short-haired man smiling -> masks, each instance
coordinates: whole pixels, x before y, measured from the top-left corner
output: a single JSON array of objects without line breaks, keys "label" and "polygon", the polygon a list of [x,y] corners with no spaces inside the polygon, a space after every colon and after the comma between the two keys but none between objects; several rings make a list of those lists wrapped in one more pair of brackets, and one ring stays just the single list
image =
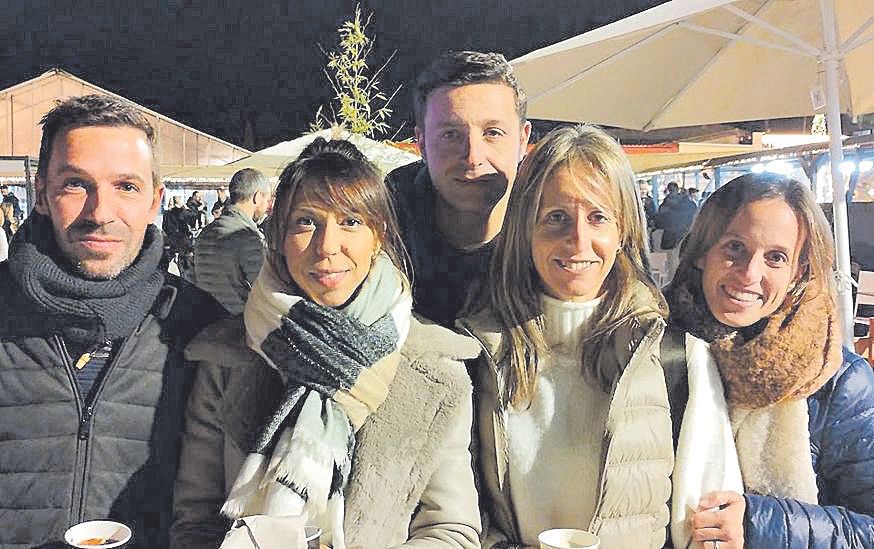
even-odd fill
[{"label": "short-haired man smiling", "polygon": [[70,525],[84,520],[108,518],[125,523],[135,532],[130,548],[166,547],[183,411],[194,370],[182,360],[182,348],[197,331],[225,313],[210,296],[159,269],[163,248],[161,233],[152,223],[164,195],[154,160],[154,132],[145,117],[130,104],[111,97],[94,95],[67,99],[43,117],[43,132],[37,176],[35,212],[27,219],[11,245],[8,262],[0,263],[0,450],[0,514],[8,525],[0,530],[0,547],[64,547],[63,534]]}]

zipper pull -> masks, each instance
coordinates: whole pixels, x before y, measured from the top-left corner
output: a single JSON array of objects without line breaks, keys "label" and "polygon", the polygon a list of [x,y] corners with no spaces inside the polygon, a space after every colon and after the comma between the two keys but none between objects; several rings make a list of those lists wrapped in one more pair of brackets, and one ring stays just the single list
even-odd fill
[{"label": "zipper pull", "polygon": [[93,404],[89,404],[83,411],[79,426],[78,434],[78,438],[83,441],[87,440],[89,438],[91,426],[91,421],[93,414]]},{"label": "zipper pull", "polygon": [[85,367],[90,360],[92,356],[90,352],[86,352],[81,355],[75,365],[76,370],[80,370]]},{"label": "zipper pull", "polygon": [[81,370],[89,363],[91,359],[96,357],[105,358],[109,357],[109,350],[111,347],[112,342],[109,340],[104,340],[103,344],[97,344],[89,351],[87,351],[80,356],[75,365],[75,370]]}]

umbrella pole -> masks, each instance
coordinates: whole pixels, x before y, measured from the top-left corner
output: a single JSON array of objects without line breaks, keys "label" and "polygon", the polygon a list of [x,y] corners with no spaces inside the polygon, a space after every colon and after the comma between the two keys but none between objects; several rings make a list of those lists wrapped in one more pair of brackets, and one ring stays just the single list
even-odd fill
[{"label": "umbrella pole", "polygon": [[842,132],[840,115],[839,78],[838,74],[839,68],[837,37],[837,30],[834,13],[834,0],[820,0],[824,43],[826,55],[824,61],[827,108],[826,116],[830,140],[830,157],[832,188],[833,222],[836,253],[836,266],[838,277],[838,304],[844,332],[843,342],[852,349],[853,329],[853,307],[850,280],[850,263],[846,187],[840,165],[843,159],[841,138]]}]

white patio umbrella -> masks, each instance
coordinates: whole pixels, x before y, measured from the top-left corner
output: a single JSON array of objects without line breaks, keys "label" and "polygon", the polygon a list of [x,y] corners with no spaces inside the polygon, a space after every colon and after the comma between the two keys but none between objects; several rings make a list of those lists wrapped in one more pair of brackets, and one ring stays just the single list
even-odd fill
[{"label": "white patio umbrella", "polygon": [[838,167],[842,159],[840,113],[874,113],[874,43],[874,0],[673,0],[646,11],[512,60],[518,79],[529,95],[528,115],[533,118],[588,122],[635,129],[649,129],[809,115],[824,108],[830,134],[833,207],[840,303],[847,344],[852,342],[852,301],[849,282],[850,262],[845,193],[847,185]]}]

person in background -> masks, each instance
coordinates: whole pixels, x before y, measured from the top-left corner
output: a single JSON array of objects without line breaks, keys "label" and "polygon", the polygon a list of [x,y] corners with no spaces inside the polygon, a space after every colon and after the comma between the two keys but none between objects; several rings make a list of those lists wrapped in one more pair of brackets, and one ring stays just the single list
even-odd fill
[{"label": "person in background", "polygon": [[656,208],[655,201],[652,196],[650,190],[650,185],[646,183],[642,182],[639,185],[640,192],[648,230],[652,230],[654,228],[656,215]]},{"label": "person in background", "polygon": [[699,192],[697,188],[692,187],[688,189],[688,191],[690,200],[695,204],[696,208],[700,206],[700,199]]},{"label": "person in background", "polygon": [[316,139],[281,174],[268,243],[268,257],[247,300],[244,316],[211,327],[190,345],[185,355],[201,364],[188,412],[182,462],[176,489],[172,549],[217,548],[232,518],[259,514],[277,517],[303,515],[305,522],[323,528],[322,542],[336,549],[366,547],[479,548],[480,518],[469,449],[472,416],[471,385],[461,360],[477,356],[477,343],[441,327],[420,322],[414,315],[403,250],[381,174],[349,141]]},{"label": "person in background", "polygon": [[246,168],[238,171],[232,176],[229,186],[230,203],[224,210],[223,214],[203,229],[197,238],[194,247],[194,269],[195,281],[198,286],[211,294],[233,315],[242,313],[249,292],[263,264],[265,251],[265,240],[257,224],[265,215],[273,198],[273,186],[263,174],[255,169]]},{"label": "person in background", "polygon": [[205,219],[206,207],[198,191],[194,190],[186,203],[186,207],[189,211],[189,215],[190,225],[192,232],[196,232],[203,228],[205,224]]},{"label": "person in background", "polygon": [[161,231],[152,224],[160,207],[164,190],[157,173],[154,130],[138,107],[115,97],[91,95],[66,99],[43,116],[39,166],[35,178],[35,208],[11,242],[8,261],[0,264],[0,454],[0,503],[0,547],[64,548],[64,530],[81,520],[110,519],[129,525],[134,533],[129,549],[167,548],[173,485],[177,469],[183,414],[195,370],[182,357],[183,348],[200,329],[224,316],[224,311],[209,295],[160,269],[163,246]]},{"label": "person in background", "polygon": [[602,549],[634,547],[662,548],[666,539],[673,458],[669,404],[658,351],[667,313],[664,300],[647,273],[645,221],[633,171],[619,144],[599,129],[587,125],[555,129],[545,136],[525,158],[511,194],[504,223],[486,279],[470,314],[459,320],[459,327],[479,340],[484,352],[473,367],[482,511],[486,514],[484,548],[538,547],[538,533],[554,527],[586,528],[600,537]]},{"label": "person in background", "polygon": [[681,250],[680,264],[666,295],[671,309],[670,326],[684,333],[688,397],[684,412],[677,408],[673,421],[680,422],[673,486],[672,536],[675,547],[685,547],[690,540],[721,549],[773,547],[796,549],[811,547],[874,548],[874,373],[862,358],[843,347],[833,271],[834,247],[827,220],[807,186],[781,175],[764,173],[741,176],[717,190],[705,202]]},{"label": "person in background", "polygon": [[214,203],[212,208],[211,213],[213,220],[214,220],[221,216],[223,211],[223,204],[218,201]]},{"label": "person in background", "polygon": [[168,207],[165,211],[162,220],[162,229],[167,240],[166,245],[173,254],[183,254],[191,251],[193,247],[193,237],[190,226],[192,214],[182,203],[180,197],[174,195],[170,200]]},{"label": "person in background", "polygon": [[680,192],[676,182],[670,182],[667,186],[668,193],[660,206],[656,216],[655,227],[664,230],[659,248],[666,250],[674,249],[688,232],[691,226],[697,211],[697,207],[685,192]]},{"label": "person in background", "polygon": [[485,271],[494,247],[494,239],[500,230],[518,164],[525,153],[531,126],[525,117],[525,97],[507,60],[500,54],[463,51],[446,53],[433,62],[417,79],[414,95],[415,132],[423,160],[394,170],[385,179],[392,193],[403,239],[412,259],[414,275],[414,308],[420,314],[445,326],[451,327],[473,281]]},{"label": "person in background", "polygon": [[6,184],[2,184],[0,187],[0,194],[2,194],[2,203],[11,205],[13,210],[13,215],[16,220],[23,220],[23,212],[21,209],[19,199],[14,195]]},{"label": "person in background", "polygon": [[19,220],[15,215],[13,205],[10,203],[0,203],[0,211],[2,211],[2,224],[0,224],[7,238],[7,242],[11,242],[13,236],[17,230],[19,225]]},{"label": "person in background", "polygon": [[672,203],[677,201],[680,195],[679,186],[675,181],[670,181],[666,186],[667,193],[663,199],[659,207],[660,208],[671,205]]},{"label": "person in background", "polygon": [[[217,208],[223,208],[229,204],[229,198],[227,189],[217,189],[217,199],[214,203],[211,211],[215,212]],[[216,217],[214,213],[212,214]]]}]

